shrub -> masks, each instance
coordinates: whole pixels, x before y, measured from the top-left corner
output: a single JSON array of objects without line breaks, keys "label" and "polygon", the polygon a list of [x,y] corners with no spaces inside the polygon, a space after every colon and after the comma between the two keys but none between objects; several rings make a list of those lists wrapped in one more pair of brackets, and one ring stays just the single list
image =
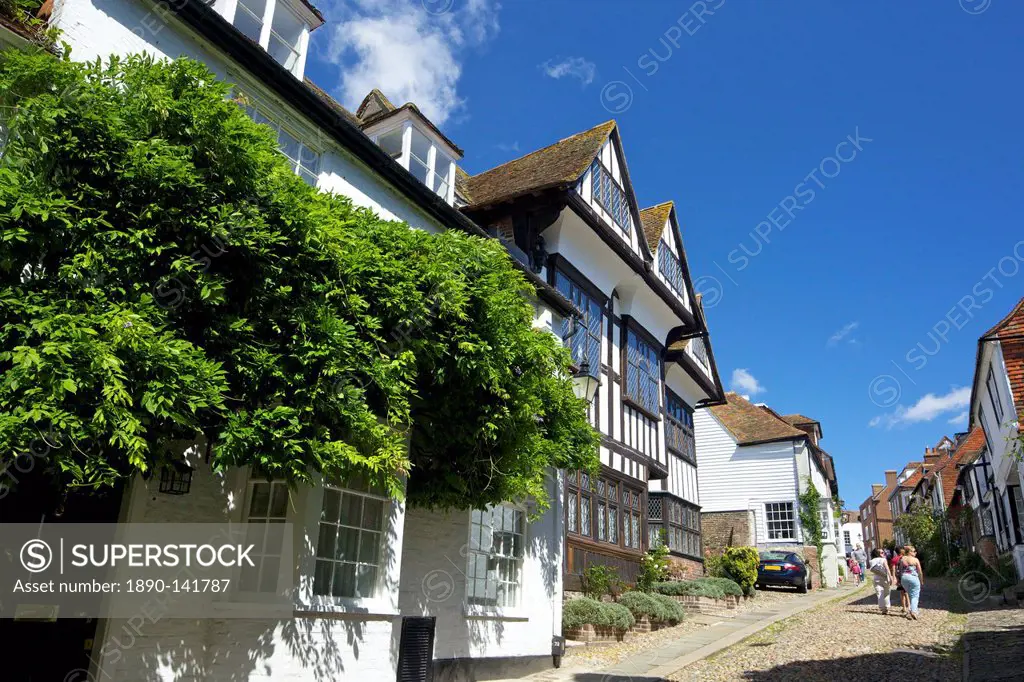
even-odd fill
[{"label": "shrub", "polygon": [[619,630],[625,630],[635,625],[635,619],[629,609],[620,604],[606,603],[584,597],[567,601],[563,608],[562,624],[563,630],[577,629],[587,624]]},{"label": "shrub", "polygon": [[622,594],[619,598],[618,603],[628,608],[635,618],[639,619],[646,616],[652,621],[662,620],[663,610],[661,604],[652,595],[645,592],[637,591],[632,591]]},{"label": "shrub", "polygon": [[704,582],[715,586],[721,590],[723,595],[740,596],[744,595],[743,589],[736,581],[726,578],[716,578],[712,577],[699,579],[694,582]]},{"label": "shrub", "polygon": [[656,583],[653,587],[655,592],[671,596],[691,596],[706,597],[714,599],[722,599],[726,595],[721,586],[709,581],[714,579],[703,578],[691,581],[666,582]]},{"label": "shrub", "polygon": [[727,577],[732,579],[744,590],[753,586],[757,579],[758,569],[760,559],[757,550],[752,547],[728,547],[723,556],[723,568]]},{"label": "shrub", "polygon": [[723,567],[723,555],[720,553],[713,553],[710,549],[705,552],[704,568],[706,576],[713,577],[725,577]]},{"label": "shrub", "polygon": [[640,566],[636,581],[636,589],[641,591],[650,592],[654,583],[666,581],[669,577],[670,561],[668,557],[668,549],[663,540],[655,547],[647,551],[641,559]]},{"label": "shrub", "polygon": [[604,565],[594,565],[586,569],[581,576],[581,584],[583,595],[600,602],[605,595],[614,595],[618,590],[620,582],[618,576],[617,569]]},{"label": "shrub", "polygon": [[677,624],[683,621],[685,617],[685,610],[681,604],[670,597],[662,594],[651,594],[649,596],[660,604],[662,609],[662,615],[659,620],[667,623],[673,625]]}]

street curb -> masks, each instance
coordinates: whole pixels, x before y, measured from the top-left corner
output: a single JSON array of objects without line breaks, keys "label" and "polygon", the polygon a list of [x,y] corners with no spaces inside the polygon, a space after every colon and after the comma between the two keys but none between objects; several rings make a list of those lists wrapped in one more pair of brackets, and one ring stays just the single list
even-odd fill
[{"label": "street curb", "polygon": [[791,607],[769,618],[747,626],[703,647],[647,672],[645,678],[664,679],[691,664],[732,646],[778,622],[812,609],[853,595],[864,587],[857,587],[840,595],[832,596],[807,604],[800,604],[795,607]]}]

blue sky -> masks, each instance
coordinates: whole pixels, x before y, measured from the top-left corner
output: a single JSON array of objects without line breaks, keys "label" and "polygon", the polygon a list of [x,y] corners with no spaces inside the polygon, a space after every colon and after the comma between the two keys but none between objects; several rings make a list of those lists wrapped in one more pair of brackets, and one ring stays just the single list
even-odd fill
[{"label": "blue sky", "polygon": [[783,413],[800,412],[823,422],[824,445],[837,460],[842,498],[858,506],[886,468],[899,468],[945,435],[962,430],[977,340],[1024,295],[1024,204],[1019,73],[1024,60],[1024,4],[1007,0],[932,0],[900,3],[868,2],[709,0],[705,3],[505,0],[363,0],[322,7],[329,23],[314,33],[310,76],[352,108],[374,84],[397,102],[415,100],[467,153],[462,165],[473,174],[614,117],[621,127],[631,177],[641,207],[672,199],[679,209],[692,274],[706,295],[713,346],[724,383]]}]

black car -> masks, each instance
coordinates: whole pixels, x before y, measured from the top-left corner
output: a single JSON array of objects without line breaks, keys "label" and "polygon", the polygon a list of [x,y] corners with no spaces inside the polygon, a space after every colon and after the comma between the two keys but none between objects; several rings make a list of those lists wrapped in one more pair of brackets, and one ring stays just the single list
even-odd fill
[{"label": "black car", "polygon": [[811,588],[811,578],[807,566],[802,558],[795,553],[783,551],[766,551],[760,553],[760,559],[756,586],[760,587],[769,586],[792,586],[797,588],[798,592],[805,593]]}]

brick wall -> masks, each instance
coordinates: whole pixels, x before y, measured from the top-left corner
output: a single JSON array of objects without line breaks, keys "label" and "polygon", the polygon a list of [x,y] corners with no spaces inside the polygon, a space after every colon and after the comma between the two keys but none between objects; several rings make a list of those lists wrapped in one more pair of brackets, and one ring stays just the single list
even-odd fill
[{"label": "brick wall", "polygon": [[671,568],[673,577],[681,579],[693,579],[704,575],[704,568],[703,563],[695,560],[680,557],[670,556]]},{"label": "brick wall", "polygon": [[754,522],[752,512],[745,510],[724,512],[701,512],[701,529],[704,548],[707,550],[718,551],[730,546],[748,546],[754,543]]},{"label": "brick wall", "polygon": [[812,589],[817,589],[821,587],[821,582],[818,557],[816,547],[812,546],[804,546],[802,549],[802,554],[809,571],[811,572],[812,585]]}]

